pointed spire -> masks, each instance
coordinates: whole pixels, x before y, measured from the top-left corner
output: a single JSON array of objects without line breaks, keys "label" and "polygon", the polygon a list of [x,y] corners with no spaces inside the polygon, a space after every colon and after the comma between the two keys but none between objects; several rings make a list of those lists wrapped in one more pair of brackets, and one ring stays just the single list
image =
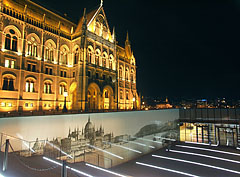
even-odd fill
[{"label": "pointed spire", "polygon": [[113,42],[115,39],[115,25],[113,28],[112,37]]},{"label": "pointed spire", "polygon": [[129,42],[129,34],[127,30],[127,33],[126,42]]},{"label": "pointed spire", "polygon": [[103,5],[103,0],[101,0],[101,2],[100,6],[102,7]]}]

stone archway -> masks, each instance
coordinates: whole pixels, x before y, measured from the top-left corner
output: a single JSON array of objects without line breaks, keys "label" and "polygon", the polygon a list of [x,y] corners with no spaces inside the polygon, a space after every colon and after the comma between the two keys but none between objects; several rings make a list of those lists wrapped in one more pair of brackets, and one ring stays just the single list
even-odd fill
[{"label": "stone archway", "polygon": [[114,109],[114,94],[113,90],[111,86],[105,86],[103,90],[103,109],[107,110],[112,109]]},{"label": "stone archway", "polygon": [[70,109],[76,110],[78,109],[77,98],[77,82],[73,82],[70,87],[69,90],[69,95],[70,105]]},{"label": "stone archway", "polygon": [[87,94],[87,109],[90,110],[96,110],[101,109],[99,102],[100,104],[100,90],[99,86],[95,83],[91,83],[88,87]]}]

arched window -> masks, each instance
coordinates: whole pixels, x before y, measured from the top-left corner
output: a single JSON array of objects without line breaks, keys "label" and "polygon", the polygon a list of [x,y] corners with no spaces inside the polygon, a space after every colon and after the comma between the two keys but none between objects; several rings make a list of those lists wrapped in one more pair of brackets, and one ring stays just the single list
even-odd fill
[{"label": "arched window", "polygon": [[130,75],[131,79],[131,82],[135,81],[134,80],[134,70],[131,70],[131,77]]},{"label": "arched window", "polygon": [[129,81],[129,69],[127,67],[126,70],[125,77],[126,81]]},{"label": "arched window", "polygon": [[105,98],[109,98],[109,94],[108,91],[105,91],[105,96],[104,94]]},{"label": "arched window", "polygon": [[17,41],[18,43],[17,38],[16,36],[13,36],[12,41],[12,49],[13,51],[17,51]]},{"label": "arched window", "polygon": [[77,48],[74,55],[74,64],[78,64],[79,56],[79,49]]},{"label": "arched window", "polygon": [[126,95],[126,100],[129,100],[129,92],[127,90]]},{"label": "arched window", "polygon": [[5,40],[5,49],[10,50],[11,38],[10,34],[7,34]]},{"label": "arched window", "polygon": [[120,90],[120,99],[123,99],[123,92],[124,91]]},{"label": "arched window", "polygon": [[112,65],[114,58],[112,54],[110,56],[109,65],[109,69],[113,70],[113,66]]},{"label": "arched window", "polygon": [[88,47],[88,52],[87,57],[88,63],[90,63],[94,64],[93,57],[93,51],[91,46]]},{"label": "arched window", "polygon": [[103,67],[106,68],[107,66],[107,55],[105,51],[103,54],[102,63],[103,61]]},{"label": "arched window", "polygon": [[14,91],[14,79],[13,78],[9,76],[5,76],[3,79],[3,85],[2,90]]},{"label": "arched window", "polygon": [[96,50],[95,60],[95,64],[98,66],[100,66],[100,60],[99,62],[100,58],[100,50],[98,50],[100,49]]},{"label": "arched window", "polygon": [[62,83],[63,84],[60,84],[59,90],[59,94],[61,95],[65,94],[63,93],[67,91],[66,86],[66,85]]},{"label": "arched window", "polygon": [[53,93],[52,92],[52,83],[50,82],[45,82],[44,85],[44,93],[49,94]]},{"label": "arched window", "polygon": [[34,84],[35,86],[34,80],[30,79],[29,78],[26,82],[25,89],[26,92],[35,92],[35,91]]},{"label": "arched window", "polygon": [[27,47],[27,55],[35,57],[38,57],[38,52],[37,48],[38,50],[37,44],[38,46],[38,43],[36,39],[36,38],[31,35],[28,37],[27,38],[28,42]]},{"label": "arched window", "polygon": [[54,62],[54,52],[56,48],[56,46],[54,42],[55,41],[53,41],[49,39],[50,40],[46,41],[45,46],[45,60],[52,62]]},{"label": "arched window", "polygon": [[119,71],[119,78],[122,79],[123,77],[123,70],[122,66],[120,66]]},{"label": "arched window", "polygon": [[61,64],[68,65],[68,52],[69,50],[64,46],[61,47],[60,58],[60,62]]}]

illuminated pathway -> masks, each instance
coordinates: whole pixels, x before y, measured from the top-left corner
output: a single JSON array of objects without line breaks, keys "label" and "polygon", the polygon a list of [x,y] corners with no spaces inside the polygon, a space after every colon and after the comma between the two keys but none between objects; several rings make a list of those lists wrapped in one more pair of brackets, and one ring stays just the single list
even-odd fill
[{"label": "illuminated pathway", "polygon": [[[147,155],[144,155],[134,160],[109,169],[105,169],[97,166],[85,163],[68,164],[68,177],[81,176],[96,176],[113,177],[118,176],[123,177],[127,176],[146,177],[166,177],[189,176],[196,177],[200,176],[235,177],[240,177],[240,151],[235,148],[221,147],[216,147],[197,144],[183,143],[179,143],[175,145],[172,145],[171,149],[167,152],[164,148]],[[61,164],[56,163],[48,159],[35,156],[29,162],[25,161],[27,163],[39,168],[45,168],[55,166],[57,165],[57,168],[53,170],[45,172],[38,172],[29,170],[17,164],[9,165],[9,169],[12,173],[6,173],[0,172],[5,177],[10,177],[15,176],[24,177],[29,176],[40,177],[44,176],[59,177],[61,174]],[[10,156],[9,161],[12,162],[17,160]],[[120,149],[124,147],[116,147]],[[2,155],[0,159],[1,164]]]}]

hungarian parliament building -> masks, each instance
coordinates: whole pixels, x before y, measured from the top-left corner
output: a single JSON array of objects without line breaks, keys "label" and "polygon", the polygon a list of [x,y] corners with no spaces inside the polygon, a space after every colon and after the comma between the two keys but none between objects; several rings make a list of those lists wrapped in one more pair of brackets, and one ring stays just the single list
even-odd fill
[{"label": "hungarian parliament building", "polygon": [[0,104],[0,112],[29,111],[61,110],[66,106],[68,110],[94,111],[103,110],[128,110],[140,108],[140,98],[137,92],[136,83],[136,62],[131,47],[128,35],[126,37],[125,46],[122,47],[118,45],[116,40],[115,29],[110,29],[103,7],[103,1],[97,8],[88,12],[85,8],[82,12],[83,15],[77,24],[74,23],[65,16],[60,15],[30,0],[0,0]]}]

